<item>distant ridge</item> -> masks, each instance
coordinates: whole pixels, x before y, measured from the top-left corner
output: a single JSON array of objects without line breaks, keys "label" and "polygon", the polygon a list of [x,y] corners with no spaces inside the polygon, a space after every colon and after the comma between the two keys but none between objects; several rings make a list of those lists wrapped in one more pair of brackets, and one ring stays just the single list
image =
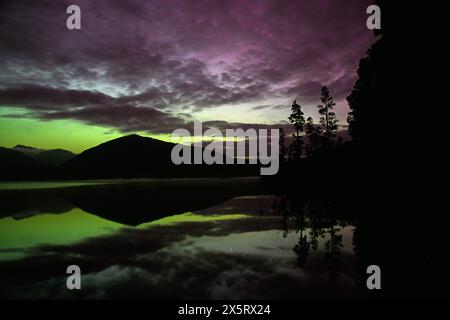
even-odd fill
[{"label": "distant ridge", "polygon": [[29,146],[19,144],[15,146],[14,145],[13,150],[14,150],[22,153],[30,157],[33,157],[37,155],[44,150]]},{"label": "distant ridge", "polygon": [[75,154],[69,151],[61,149],[54,149],[48,150],[36,148],[35,147],[18,144],[12,149],[19,152],[25,155],[38,161],[41,165],[49,167],[54,167],[62,165],[65,162],[73,158]]},{"label": "distant ridge", "polygon": [[12,168],[16,169],[20,169],[31,168],[39,167],[39,163],[35,160],[24,154],[18,151],[8,148],[0,147],[0,166],[3,170],[7,170]]},{"label": "distant ridge", "polygon": [[42,150],[31,146],[28,146],[19,144],[14,147],[12,148],[15,149],[23,149],[38,150]]},{"label": "distant ridge", "polygon": [[59,166],[77,156],[73,153],[69,151],[61,149],[53,149],[51,150],[46,150],[41,152],[34,157],[35,159],[44,165],[54,167]]}]

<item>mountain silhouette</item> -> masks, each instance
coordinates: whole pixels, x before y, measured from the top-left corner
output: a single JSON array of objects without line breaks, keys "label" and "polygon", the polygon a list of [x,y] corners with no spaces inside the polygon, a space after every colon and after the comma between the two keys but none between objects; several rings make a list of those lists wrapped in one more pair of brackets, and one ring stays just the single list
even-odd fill
[{"label": "mountain silhouette", "polygon": [[13,150],[18,151],[32,158],[33,158],[44,150],[30,146],[29,146],[18,144],[12,148]]},{"label": "mountain silhouette", "polygon": [[59,166],[76,156],[75,154],[69,151],[61,149],[54,149],[50,150],[46,150],[41,152],[37,154],[34,158],[35,159],[41,163],[46,166],[54,167]]},{"label": "mountain silhouette", "polygon": [[8,148],[0,147],[0,166],[2,170],[6,169],[10,169],[12,168],[17,169],[34,168],[39,166],[38,162],[30,157],[18,151]]},{"label": "mountain silhouette", "polygon": [[121,170],[124,168],[133,168],[146,169],[156,167],[166,167],[172,164],[170,156],[173,144],[154,139],[133,134],[108,141],[92,148],[86,150],[65,163],[62,167],[74,169],[98,170],[103,171],[109,169]]},{"label": "mountain silhouette", "polygon": [[[108,141],[92,148],[86,150],[65,163],[60,167],[64,178],[75,179],[96,178],[125,178],[148,177],[179,177],[232,176],[250,176],[259,174],[259,167],[255,165],[243,165],[235,166],[199,164],[195,165],[184,164],[178,165],[174,165],[171,159],[171,153],[175,144],[133,134]],[[191,156],[192,158],[195,150],[191,150]]]},{"label": "mountain silhouette", "polygon": [[49,150],[41,149],[30,146],[22,145],[18,144],[12,149],[19,152],[29,157],[38,161],[42,165],[48,167],[56,167],[61,165],[65,162],[73,158],[75,154],[69,151],[61,149],[53,149]]},{"label": "mountain silhouette", "polygon": [[[2,148],[0,163],[3,168],[23,168],[23,170],[6,170],[0,175],[0,179],[25,180],[71,179],[124,178],[154,178],[177,177],[206,177],[251,176],[259,175],[259,165],[242,164],[233,166],[217,164],[210,165],[204,164],[188,164],[174,165],[171,159],[171,153],[175,144],[133,134],[111,140],[86,150],[77,155],[63,149],[47,150],[36,152],[36,148],[18,145],[14,148],[21,149],[21,152],[12,149]],[[30,151],[34,156],[23,155],[23,150]],[[191,148],[191,161],[195,152]]]}]

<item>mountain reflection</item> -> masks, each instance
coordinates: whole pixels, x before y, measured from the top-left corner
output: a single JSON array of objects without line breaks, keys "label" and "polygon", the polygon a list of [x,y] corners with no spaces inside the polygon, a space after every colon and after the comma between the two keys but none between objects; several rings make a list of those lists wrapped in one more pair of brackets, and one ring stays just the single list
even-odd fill
[{"label": "mountain reflection", "polygon": [[[102,207],[103,192],[111,192],[111,201],[118,204],[114,190],[123,190],[124,186],[102,185],[65,188],[51,193],[51,197],[64,196],[60,203],[72,203],[70,210],[55,213],[43,212],[45,200],[38,200],[38,192],[33,194],[32,202],[27,202],[29,216],[20,211],[19,216],[0,218],[0,276],[2,284],[2,298],[152,298],[160,299],[177,298],[211,298],[215,299],[242,298],[294,298],[359,297],[361,293],[361,280],[356,268],[352,221],[343,221],[329,214],[329,208],[310,203],[298,203],[284,196],[261,195],[255,181],[250,181],[238,190],[229,180],[220,186],[222,194],[220,198],[207,199],[209,182],[204,181],[205,199],[201,199],[203,208],[179,213],[169,211],[124,211],[120,220],[110,213],[108,205]],[[65,268],[71,264],[80,265],[83,276],[83,290],[76,292],[65,290]],[[157,202],[159,198],[147,195],[144,203],[132,203],[131,207],[147,208],[148,203]],[[177,187],[167,185],[167,190],[185,190],[187,194],[178,193],[182,199],[187,199],[188,191],[177,182]],[[200,205],[198,200],[178,205],[178,208]],[[83,199],[93,204],[78,206],[72,199]],[[41,196],[48,197],[49,192],[41,191]],[[33,202],[38,207],[33,211]],[[136,185],[129,190],[136,191]]]},{"label": "mountain reflection", "polygon": [[[75,207],[87,212],[111,221],[133,226],[168,216],[205,208],[239,195],[261,193],[261,188],[257,178],[237,178],[233,179],[170,179],[164,180],[154,179],[132,180],[93,181],[89,183],[61,183],[62,187],[56,187],[54,183],[43,183],[43,187],[39,190],[33,183],[33,188],[29,188],[27,184],[21,186],[16,182],[15,187],[0,188],[0,203],[2,203],[2,209],[0,216],[12,216],[20,218],[41,213],[61,213],[66,212]],[[166,199],[176,199],[171,201]]]}]

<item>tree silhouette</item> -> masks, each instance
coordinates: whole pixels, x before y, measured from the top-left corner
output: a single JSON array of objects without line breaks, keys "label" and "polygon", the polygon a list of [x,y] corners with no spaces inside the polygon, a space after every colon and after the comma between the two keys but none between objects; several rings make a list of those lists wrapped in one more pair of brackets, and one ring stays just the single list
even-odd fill
[{"label": "tree silhouette", "polygon": [[316,126],[314,124],[312,117],[308,117],[306,121],[305,130],[305,132],[308,138],[308,143],[306,147],[306,152],[308,156],[311,156],[314,152],[314,151],[318,149],[319,145],[320,133],[320,129]]},{"label": "tree silhouette", "polygon": [[303,139],[302,141],[301,137],[297,137],[294,133],[294,139],[290,145],[289,148],[289,161],[296,161],[300,159],[302,154],[303,144]]},{"label": "tree silhouette", "polygon": [[295,100],[292,105],[291,110],[291,114],[288,118],[290,122],[294,124],[294,127],[296,131],[296,136],[299,136],[299,132],[303,132],[303,128],[305,124],[305,120],[303,111],[301,110],[301,106],[295,102],[297,101]]},{"label": "tree silhouette", "polygon": [[335,105],[335,103],[327,87],[323,86],[321,92],[321,100],[322,104],[318,106],[320,116],[321,115],[320,119],[320,123],[324,128],[324,147],[329,148],[332,144],[332,139],[334,136],[333,132],[337,130],[338,121],[334,112],[332,111]]},{"label": "tree silhouette", "polygon": [[287,160],[288,151],[285,142],[286,144],[286,136],[285,132],[283,128],[280,128],[279,131],[279,146],[280,162],[283,163]]},{"label": "tree silhouette", "polygon": [[300,159],[302,152],[303,142],[300,135],[300,132],[303,132],[305,123],[304,113],[303,112],[300,105],[296,103],[296,99],[292,105],[291,109],[291,113],[288,119],[294,126],[295,130],[294,136],[294,140],[290,146],[289,155],[291,160],[296,160]]},{"label": "tree silhouette", "polygon": [[[365,144],[370,144],[380,137],[379,122],[379,118],[377,117],[378,107],[387,103],[383,101],[384,85],[385,81],[379,79],[387,79],[383,72],[384,68],[381,67],[385,60],[386,52],[384,45],[384,39],[381,39],[374,43],[368,51],[366,56],[360,60],[357,72],[358,76],[351,93],[346,99],[350,109],[347,119],[349,126],[349,132],[354,141],[364,141]],[[383,122],[387,125],[389,123]]]}]

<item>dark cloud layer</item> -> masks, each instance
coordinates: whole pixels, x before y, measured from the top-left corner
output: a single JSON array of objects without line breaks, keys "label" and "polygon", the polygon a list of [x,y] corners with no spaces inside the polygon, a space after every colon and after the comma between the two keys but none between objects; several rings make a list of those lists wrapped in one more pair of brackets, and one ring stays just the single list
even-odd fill
[{"label": "dark cloud layer", "polygon": [[[76,1],[82,9],[82,31],[68,31],[65,26],[67,1],[42,0],[38,1],[20,0],[2,3],[0,14],[0,107],[20,107],[30,111],[22,115],[46,120],[61,119],[76,119],[91,124],[105,125],[125,131],[142,130],[152,132],[166,132],[183,125],[190,114],[194,119],[198,113],[209,112],[207,121],[224,120],[211,109],[230,114],[229,119],[239,119],[243,122],[250,122],[251,116],[246,116],[246,110],[259,112],[264,123],[281,121],[292,99],[298,99],[310,114],[318,101],[321,85],[328,85],[337,100],[338,115],[344,115],[347,110],[344,98],[350,91],[354,81],[358,61],[373,40],[372,35],[365,27],[365,9],[370,1],[306,0],[224,1],[141,0],[125,1]],[[269,110],[279,112],[278,116],[265,116]],[[238,109],[247,104],[248,108]]]}]

